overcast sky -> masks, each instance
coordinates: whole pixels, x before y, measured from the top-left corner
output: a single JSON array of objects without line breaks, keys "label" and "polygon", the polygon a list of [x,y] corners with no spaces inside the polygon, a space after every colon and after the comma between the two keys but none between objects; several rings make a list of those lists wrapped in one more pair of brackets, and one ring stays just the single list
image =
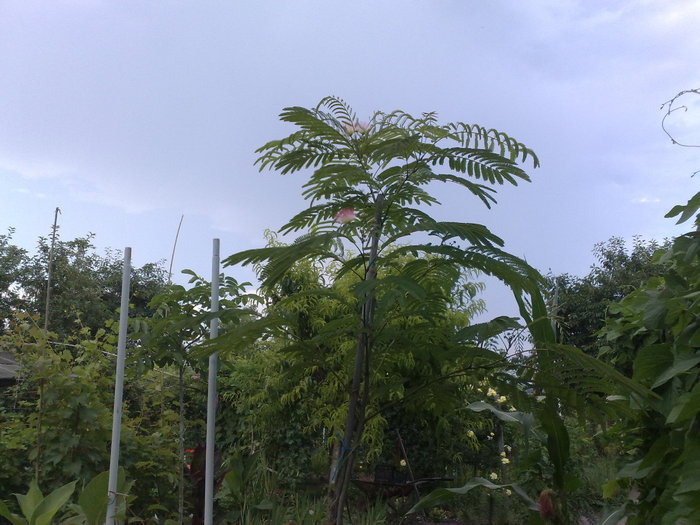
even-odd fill
[{"label": "overcast sky", "polygon": [[[495,209],[488,212],[466,194],[442,193],[441,218],[484,223],[506,240],[506,248],[545,272],[584,274],[592,263],[591,246],[612,236],[660,238],[681,232],[663,214],[698,191],[699,150],[674,147],[660,129],[661,104],[683,89],[700,86],[700,4],[697,0],[361,1],[256,1],[0,0],[0,232],[14,226],[16,244],[32,249],[39,235],[48,235],[56,206],[63,210],[59,220],[64,240],[94,231],[98,247],[132,247],[135,264],[169,258],[180,215],[185,214],[174,269],[192,268],[206,276],[210,269],[211,238],[221,237],[222,255],[262,245],[264,228],[276,229],[304,205],[298,193],[304,177],[257,173],[254,149],[292,130],[277,120],[283,106],[314,106],[324,95],[340,95],[365,117],[375,110],[437,111],[442,121],[458,120],[501,129],[535,149],[543,166],[530,172],[534,183],[504,190]],[[676,112],[669,125],[679,138],[700,143],[700,103],[689,98],[690,112]],[[513,307],[495,292],[489,298],[491,315],[510,312]]]}]

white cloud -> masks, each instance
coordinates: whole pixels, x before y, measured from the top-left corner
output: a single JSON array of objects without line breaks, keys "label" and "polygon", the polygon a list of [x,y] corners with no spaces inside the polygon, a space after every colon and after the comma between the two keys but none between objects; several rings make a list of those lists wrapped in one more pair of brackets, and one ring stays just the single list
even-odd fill
[{"label": "white cloud", "polygon": [[[508,236],[516,228],[540,228],[512,217],[537,217],[553,237],[567,237],[566,225],[588,224],[591,231],[568,242],[587,255],[591,243],[611,236],[643,233],[662,221],[662,205],[688,200],[687,176],[699,167],[684,158],[692,152],[671,146],[661,130],[659,105],[681,89],[700,85],[697,58],[700,54],[700,2],[690,1],[625,0],[554,0],[502,3],[368,1],[342,4],[323,1],[226,3],[181,3],[167,8],[136,1],[113,2],[71,1],[40,9],[18,0],[8,17],[0,18],[0,69],[10,81],[0,83],[0,167],[22,175],[21,186],[57,199],[64,193],[72,206],[96,202],[112,215],[137,223],[145,217],[199,217],[198,226],[258,239],[264,227],[278,227],[303,205],[298,193],[303,176],[259,175],[253,165],[255,148],[292,130],[275,118],[284,105],[314,105],[323,95],[336,94],[348,100],[364,116],[374,110],[439,111],[442,118],[475,122],[511,133],[538,151],[544,167],[533,174],[531,189],[517,188],[506,203],[498,233]],[[455,195],[444,215],[472,220],[477,213]],[[673,121],[681,130],[699,129],[699,107]],[[566,255],[554,249],[552,265],[565,271]],[[548,250],[547,246],[524,246],[537,243],[529,238],[521,250]],[[483,218],[490,225],[497,211]]]},{"label": "white cloud", "polygon": [[653,197],[648,197],[644,196],[644,197],[635,198],[632,202],[640,204],[660,203],[661,199]]}]

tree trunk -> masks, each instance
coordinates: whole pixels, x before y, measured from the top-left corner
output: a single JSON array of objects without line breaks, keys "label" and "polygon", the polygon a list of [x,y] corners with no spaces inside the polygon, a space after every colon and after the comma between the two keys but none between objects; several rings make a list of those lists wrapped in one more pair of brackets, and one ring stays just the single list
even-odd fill
[{"label": "tree trunk", "polygon": [[[369,360],[372,348],[370,333],[374,323],[374,314],[375,296],[374,291],[369,291],[361,308],[360,321],[360,332],[358,337],[353,374],[350,391],[348,410],[340,452],[335,470],[331,475],[329,499],[329,517],[333,525],[343,525],[343,512],[346,502],[355,460],[357,447],[360,443],[364,427],[366,408],[369,401],[370,371]],[[377,275],[376,263],[382,226],[382,212],[384,197],[381,193],[376,201],[375,220],[375,227],[371,237],[367,271],[365,281],[375,280]]]}]

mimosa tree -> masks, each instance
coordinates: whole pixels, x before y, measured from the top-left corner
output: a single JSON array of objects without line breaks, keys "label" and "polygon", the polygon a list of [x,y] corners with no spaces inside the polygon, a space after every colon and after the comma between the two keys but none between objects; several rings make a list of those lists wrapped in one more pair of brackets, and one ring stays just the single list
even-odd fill
[{"label": "mimosa tree", "polygon": [[[449,348],[467,348],[452,329],[427,331],[454,306],[453,293],[456,276],[468,269],[497,277],[512,289],[528,322],[532,321],[529,305],[544,306],[538,291],[543,278],[522,260],[502,250],[504,242],[484,225],[469,222],[437,221],[426,211],[439,203],[432,193],[438,183],[450,184],[476,198],[489,208],[495,201],[496,186],[530,181],[521,164],[529,161],[536,168],[539,162],[531,149],[502,132],[459,122],[440,125],[434,112],[415,117],[401,111],[375,113],[367,122],[361,121],[344,101],[328,96],[315,108],[289,107],[280,116],[298,128],[290,136],[270,142],[260,149],[259,165],[285,174],[312,171],[302,193],[311,204],[281,228],[281,234],[304,232],[293,244],[244,251],[227,258],[226,264],[257,264],[262,268],[263,287],[273,288],[297,262],[306,259],[322,265],[332,284],[316,292],[326,296],[334,294],[332,283],[344,276],[354,275],[352,314],[325,324],[310,341],[289,340],[290,346],[311,348],[331,339],[352,337],[355,341],[352,354],[348,354],[346,374],[347,401],[343,424],[336,427],[342,437],[339,456],[332,467],[330,494],[331,523],[342,524],[344,506],[358,448],[362,440],[372,399],[372,372],[376,362],[388,352],[402,351],[417,358],[438,359]],[[276,333],[284,337],[287,319],[273,313],[226,335],[242,344],[265,333]]]}]

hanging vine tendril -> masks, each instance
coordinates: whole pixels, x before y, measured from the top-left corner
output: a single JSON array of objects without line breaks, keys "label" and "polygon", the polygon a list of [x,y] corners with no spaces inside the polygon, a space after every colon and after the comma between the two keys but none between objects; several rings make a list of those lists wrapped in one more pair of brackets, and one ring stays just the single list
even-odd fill
[{"label": "hanging vine tendril", "polygon": [[662,104],[660,109],[666,110],[661,123],[662,129],[671,140],[673,144],[685,147],[700,147],[700,144],[687,144],[679,142],[669,131],[666,126],[666,120],[671,114],[679,110],[687,111],[688,107],[685,105],[676,105],[680,98],[688,94],[700,95],[700,89],[688,89],[680,92],[670,99]]}]

